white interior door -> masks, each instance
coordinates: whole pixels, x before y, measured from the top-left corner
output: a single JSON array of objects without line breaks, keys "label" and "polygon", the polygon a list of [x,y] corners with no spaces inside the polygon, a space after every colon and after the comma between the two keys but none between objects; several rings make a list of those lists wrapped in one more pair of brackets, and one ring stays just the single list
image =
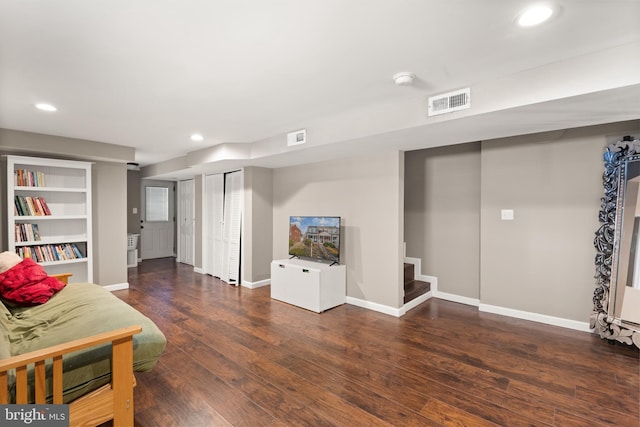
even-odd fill
[{"label": "white interior door", "polygon": [[195,182],[193,179],[180,181],[178,185],[178,216],[179,220],[178,225],[178,261],[190,265],[194,265],[194,254],[195,238],[194,234],[195,214]]},{"label": "white interior door", "polygon": [[224,197],[224,174],[217,174],[215,175],[207,175],[205,178],[204,193],[204,224],[205,242],[203,254],[203,270],[205,274],[209,274],[216,277],[221,277],[222,273],[222,256]]},{"label": "white interior door", "polygon": [[240,252],[241,224],[242,212],[241,208],[242,200],[242,174],[240,171],[225,174],[224,216],[222,274],[220,278],[228,283],[239,284]]},{"label": "white interior door", "polygon": [[148,259],[175,256],[174,244],[175,224],[174,209],[175,187],[175,183],[170,181],[162,181],[142,180],[141,203],[141,218],[140,255],[143,260]]}]

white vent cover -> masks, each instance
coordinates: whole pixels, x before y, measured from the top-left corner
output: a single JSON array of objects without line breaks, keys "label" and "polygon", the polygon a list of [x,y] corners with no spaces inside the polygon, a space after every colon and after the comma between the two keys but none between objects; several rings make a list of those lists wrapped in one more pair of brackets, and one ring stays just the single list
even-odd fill
[{"label": "white vent cover", "polygon": [[470,106],[470,88],[465,89],[434,96],[428,98],[428,116],[437,115],[456,111],[469,108]]},{"label": "white vent cover", "polygon": [[287,145],[290,146],[298,145],[303,144],[307,142],[306,133],[306,129],[303,129],[293,132],[287,134]]}]

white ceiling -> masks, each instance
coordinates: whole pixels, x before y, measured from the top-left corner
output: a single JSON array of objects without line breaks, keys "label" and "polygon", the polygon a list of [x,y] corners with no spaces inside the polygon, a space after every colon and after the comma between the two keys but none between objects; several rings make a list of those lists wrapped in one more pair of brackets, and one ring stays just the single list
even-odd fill
[{"label": "white ceiling", "polygon": [[[0,0],[0,127],[136,147],[136,161],[144,165],[180,158],[180,165],[159,169],[158,176],[179,177],[194,173],[249,164],[273,167],[351,154],[363,149],[412,149],[570,127],[640,118],[640,0],[561,0],[549,2],[557,11],[552,20],[538,27],[522,29],[515,25],[515,17],[533,2],[520,0],[198,0],[102,0]],[[425,97],[463,87],[471,87],[471,109],[441,117],[427,117]],[[285,133],[307,127],[310,143],[300,148],[286,148]],[[391,76],[400,71],[414,72],[418,79],[412,87],[395,87]],[[36,102],[49,102],[59,107],[56,113],[42,113],[33,107]],[[202,142],[189,141],[194,131],[205,135]]]}]

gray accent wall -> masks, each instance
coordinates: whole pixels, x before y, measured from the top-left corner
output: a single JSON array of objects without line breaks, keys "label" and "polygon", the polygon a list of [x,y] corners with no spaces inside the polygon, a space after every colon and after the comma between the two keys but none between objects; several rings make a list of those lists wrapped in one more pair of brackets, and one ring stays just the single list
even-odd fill
[{"label": "gray accent wall", "polygon": [[480,142],[406,152],[405,169],[405,200],[404,204],[406,256],[422,259],[422,274],[438,277],[438,291],[476,299],[479,298],[480,284],[479,280],[480,264],[480,181],[481,169]]},{"label": "gray accent wall", "polygon": [[244,184],[243,195],[244,199],[243,206],[243,213],[244,233],[242,237],[242,269],[241,278],[243,282],[253,283],[262,281],[270,278],[270,264],[272,259],[273,237],[273,170],[259,167],[245,167],[243,171],[243,180]]},{"label": "gray accent wall", "polygon": [[273,175],[273,259],[288,258],[288,229],[290,216],[313,216],[320,215],[341,217],[341,263],[347,266],[347,296],[372,303],[397,308],[403,305],[402,267],[403,257],[403,241],[402,230],[404,226],[403,206],[404,188],[404,153],[396,150],[370,156],[364,153],[360,156],[297,166],[275,169]]},{"label": "gray accent wall", "polygon": [[[481,303],[579,321],[587,322],[592,308],[592,300],[595,283],[594,249],[593,242],[598,224],[598,214],[603,193],[602,180],[603,165],[602,156],[605,146],[638,128],[638,122],[596,126],[482,142]],[[500,220],[500,210],[505,208],[514,209],[514,221]]]},{"label": "gray accent wall", "polygon": [[107,285],[127,283],[127,201],[127,193],[121,190],[127,187],[127,165],[120,163],[95,162],[92,168],[93,219],[94,263],[94,282],[103,286]]},{"label": "gray accent wall", "polygon": [[[640,121],[625,122],[491,140],[479,143],[422,150],[406,153],[406,224],[407,256],[423,258],[422,274],[438,276],[438,290],[479,300],[480,306],[487,305],[583,322],[587,322],[592,309],[592,299],[595,286],[595,273],[593,240],[598,226],[603,170],[602,154],[606,145],[626,135],[640,136]],[[510,221],[501,219],[501,209],[513,209],[515,218]],[[467,200],[476,199],[476,207]]]},{"label": "gray accent wall", "polygon": [[[140,203],[141,198],[140,194],[141,190],[141,182],[140,171],[136,170],[127,170],[127,233],[140,234],[140,222],[141,218],[140,214],[141,210]],[[135,208],[136,213],[133,212]]]}]

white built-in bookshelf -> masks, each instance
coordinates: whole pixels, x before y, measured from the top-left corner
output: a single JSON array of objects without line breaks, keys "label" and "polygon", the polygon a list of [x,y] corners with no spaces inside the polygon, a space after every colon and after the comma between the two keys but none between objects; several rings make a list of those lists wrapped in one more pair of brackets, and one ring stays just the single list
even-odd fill
[{"label": "white built-in bookshelf", "polygon": [[91,163],[87,162],[18,156],[7,156],[8,245],[9,251],[14,251],[24,258],[28,257],[32,258],[44,267],[48,274],[72,272],[71,282],[93,282],[92,212],[91,193]]}]

